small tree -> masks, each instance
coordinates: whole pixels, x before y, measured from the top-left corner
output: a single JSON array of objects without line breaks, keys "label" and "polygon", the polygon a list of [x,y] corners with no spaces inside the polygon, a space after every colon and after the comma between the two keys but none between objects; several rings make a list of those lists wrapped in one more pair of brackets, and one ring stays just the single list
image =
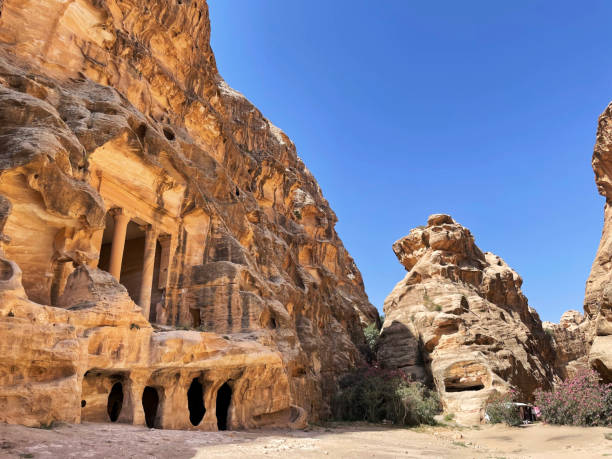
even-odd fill
[{"label": "small tree", "polygon": [[372,323],[363,329],[366,341],[369,347],[372,352],[376,352],[378,341],[380,335],[380,331],[376,325],[376,323]]},{"label": "small tree", "polygon": [[340,390],[334,399],[333,408],[334,414],[337,419],[348,421],[359,421],[380,422],[384,420],[390,420],[397,424],[411,425],[424,424],[435,424],[433,416],[439,412],[439,400],[436,392],[417,382],[410,382],[402,371],[386,370],[375,367],[366,367],[353,371],[339,381]]},{"label": "small tree", "polygon": [[521,424],[519,409],[514,403],[515,399],[515,393],[511,390],[509,393],[495,395],[488,399],[486,406],[486,413],[489,417],[489,421],[491,424],[504,423],[511,426],[517,426]]},{"label": "small tree", "polygon": [[339,382],[339,390],[334,399],[334,414],[337,419],[351,421],[359,421],[380,422],[385,419],[396,420],[399,402],[396,392],[397,386],[405,377],[401,372],[381,369],[376,367],[364,367],[355,370],[343,377]]},{"label": "small tree", "polygon": [[396,392],[401,403],[402,411],[401,423],[407,425],[417,425],[421,424],[436,425],[434,417],[440,410],[440,404],[437,392],[429,390],[426,386],[419,382],[415,382],[409,383],[403,382],[399,384]]}]

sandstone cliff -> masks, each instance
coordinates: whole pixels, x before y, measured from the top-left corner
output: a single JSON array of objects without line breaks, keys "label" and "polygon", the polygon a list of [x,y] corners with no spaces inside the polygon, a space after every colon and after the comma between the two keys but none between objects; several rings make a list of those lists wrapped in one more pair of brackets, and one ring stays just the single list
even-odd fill
[{"label": "sandstone cliff", "polygon": [[563,379],[574,376],[581,370],[588,368],[589,364],[588,359],[588,354],[592,337],[592,324],[584,315],[575,310],[571,310],[566,312],[562,315],[559,323],[544,322],[542,325],[546,332],[551,336],[555,359],[553,363],[555,367]]},{"label": "sandstone cliff", "polygon": [[597,187],[600,194],[606,198],[604,209],[604,226],[600,244],[586,286],[584,309],[587,319],[591,325],[589,353],[588,357],[590,365],[596,369],[606,381],[612,382],[612,235],[612,104],[600,115],[592,162]]},{"label": "sandstone cliff", "polygon": [[[144,402],[158,397],[160,407],[153,423],[162,427],[216,428],[214,406],[227,383],[232,390],[228,426],[291,425],[305,412],[313,418],[326,415],[336,376],[361,361],[362,324],[378,320],[377,313],[367,299],[360,273],[333,228],[337,219],[289,138],[219,76],[210,44],[210,24],[205,0],[4,0],[0,5],[0,187],[4,253],[1,286],[7,299],[0,308],[0,346],[4,372],[0,373],[0,421],[36,423],[58,420],[107,420],[122,402],[126,407],[114,420],[145,423]],[[200,424],[189,423],[188,392],[194,390],[209,408]]]},{"label": "sandstone cliff", "polygon": [[485,403],[490,396],[507,391],[511,386],[518,390],[522,399],[529,399],[536,388],[550,388],[560,375],[553,365],[554,355],[551,338],[543,329],[536,311],[529,307],[526,298],[520,290],[522,279],[499,257],[491,253],[483,253],[476,245],[470,232],[447,215],[431,215],[425,227],[416,228],[393,245],[393,250],[408,272],[387,298],[384,305],[385,319],[381,334],[378,358],[384,366],[404,370],[416,379],[435,384],[446,412],[455,413],[459,422],[479,422],[483,417]]},{"label": "sandstone cliff", "polygon": [[600,244],[586,287],[584,315],[576,311],[566,311],[558,324],[547,322],[543,324],[520,290],[522,279],[498,257],[490,253],[482,253],[475,244],[471,233],[446,215],[432,215],[427,226],[412,230],[409,235],[394,244],[393,250],[408,273],[387,298],[384,307],[386,317],[381,334],[378,358],[386,367],[402,369],[417,379],[434,384],[441,395],[445,410],[457,413],[460,420],[476,421],[482,417],[485,400],[497,391],[503,392],[511,386],[520,391],[522,399],[529,399],[535,388],[546,388],[589,367],[598,371],[604,383],[612,381],[612,186],[612,103],[600,117],[592,162],[598,190],[606,199],[604,210],[604,227]]},{"label": "sandstone cliff", "polygon": [[544,327],[553,339],[554,363],[555,367],[563,377],[571,376],[581,369],[590,367],[597,370],[604,382],[612,382],[612,292],[611,288],[612,282],[612,214],[610,203],[612,192],[612,104],[610,104],[599,118],[597,133],[592,162],[596,182],[599,193],[606,198],[604,209],[604,226],[600,243],[586,286],[584,306],[584,314],[571,310],[564,313],[558,324],[548,322],[544,323]]}]

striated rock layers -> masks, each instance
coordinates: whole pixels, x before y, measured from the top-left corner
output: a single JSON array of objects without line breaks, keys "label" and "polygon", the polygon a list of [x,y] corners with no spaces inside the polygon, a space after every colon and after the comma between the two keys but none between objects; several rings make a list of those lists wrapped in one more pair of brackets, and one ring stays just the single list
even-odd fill
[{"label": "striated rock layers", "polygon": [[604,225],[600,244],[586,284],[584,307],[584,315],[576,311],[568,311],[564,313],[559,324],[545,324],[554,338],[557,361],[565,365],[569,374],[581,368],[590,367],[598,371],[605,382],[612,382],[612,206],[612,103],[600,114],[592,162],[598,192],[607,199],[604,206]]},{"label": "striated rock layers", "polygon": [[589,277],[587,281],[584,308],[585,315],[590,324],[589,347],[588,359],[591,366],[595,368],[607,382],[612,382],[612,104],[600,115],[592,163],[596,181],[599,193],[606,198],[604,209],[604,226],[600,243]]},{"label": "striated rock layers", "polygon": [[574,310],[569,310],[562,315],[559,323],[543,322],[542,326],[551,337],[555,360],[554,361],[555,366],[559,371],[564,379],[573,376],[578,372],[589,367],[588,354],[592,337],[592,323],[582,314]]},{"label": "striated rock layers", "polygon": [[0,5],[0,209],[3,254],[0,263],[0,421],[37,425],[58,420],[77,422],[84,420],[129,422],[167,428],[215,429],[299,424],[326,414],[337,375],[361,361],[362,325],[378,319],[365,294],[360,273],[334,231],[335,216],[289,138],[219,77],[210,45],[210,24],[205,0],[4,0]]},{"label": "striated rock layers", "polygon": [[541,322],[535,310],[529,307],[520,289],[522,279],[498,257],[490,253],[482,253],[475,244],[471,233],[447,215],[432,215],[427,226],[412,230],[409,235],[394,243],[393,250],[408,273],[385,300],[384,310],[386,315],[381,334],[378,358],[386,367],[402,369],[414,378],[436,386],[446,410],[457,414],[459,420],[472,422],[482,419],[485,401],[493,394],[506,391],[511,386],[521,392],[521,399],[529,399],[536,388],[546,388],[586,368],[596,369],[604,382],[612,382],[612,103],[600,117],[592,162],[599,192],[606,198],[602,238],[586,287],[584,314],[573,310],[564,313],[559,323]]},{"label": "striated rock layers", "polygon": [[383,366],[404,370],[415,379],[435,384],[446,411],[455,413],[459,422],[478,422],[483,418],[485,401],[494,394],[506,392],[511,385],[520,391],[522,399],[529,399],[536,388],[547,388],[562,375],[562,370],[555,368],[552,340],[544,330],[536,311],[530,307],[520,289],[523,280],[497,255],[481,252],[469,230],[454,221],[449,215],[431,215],[426,227],[418,227],[393,245],[393,250],[408,272],[403,280],[398,283],[384,303],[385,321],[382,328],[378,358]]}]

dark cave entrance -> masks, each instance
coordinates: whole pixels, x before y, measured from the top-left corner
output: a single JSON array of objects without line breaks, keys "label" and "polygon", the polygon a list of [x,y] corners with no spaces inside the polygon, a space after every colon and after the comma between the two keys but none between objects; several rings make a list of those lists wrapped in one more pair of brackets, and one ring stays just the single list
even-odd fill
[{"label": "dark cave entrance", "polygon": [[445,388],[445,392],[452,392],[475,391],[483,390],[485,386],[481,380],[477,378],[473,380],[467,381],[462,381],[458,378],[448,378],[444,380]]},{"label": "dark cave entrance", "polygon": [[145,415],[145,419],[147,427],[151,428],[155,427],[156,418],[159,404],[159,396],[157,390],[150,386],[144,388],[142,399],[142,403]]},{"label": "dark cave entrance", "polygon": [[206,411],[203,398],[203,386],[198,378],[194,378],[187,393],[189,414],[190,422],[195,426],[200,424]]},{"label": "dark cave entrance", "polygon": [[192,318],[192,322],[193,328],[197,329],[201,327],[201,313],[199,308],[191,308],[190,311]]},{"label": "dark cave entrance", "polygon": [[473,384],[475,385],[459,386],[454,386],[446,387],[446,392],[454,392],[473,391],[478,391],[484,389],[484,385],[482,384]]},{"label": "dark cave entrance", "polygon": [[104,228],[102,241],[98,263],[98,268],[105,271],[109,271],[113,236],[114,230],[114,220],[112,216],[111,212],[107,212],[105,219],[105,228]]},{"label": "dark cave entrance", "polygon": [[109,417],[111,422],[116,422],[118,419],[122,409],[124,396],[123,391],[123,386],[121,382],[118,382],[113,385],[108,397],[107,410]]},{"label": "dark cave entrance", "polygon": [[219,431],[227,430],[228,424],[228,417],[232,394],[232,389],[226,381],[219,389],[217,393],[216,404],[217,426]]}]

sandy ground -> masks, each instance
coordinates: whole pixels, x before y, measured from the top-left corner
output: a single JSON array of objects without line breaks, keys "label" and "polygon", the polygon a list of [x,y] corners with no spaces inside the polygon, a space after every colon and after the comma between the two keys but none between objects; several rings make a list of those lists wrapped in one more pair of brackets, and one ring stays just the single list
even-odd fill
[{"label": "sandy ground", "polygon": [[363,424],[344,424],[327,427],[314,427],[299,431],[276,430],[241,432],[209,432],[158,430],[128,425],[87,423],[79,425],[61,425],[48,430],[0,424],[0,458],[199,458],[220,457],[243,458],[274,457],[312,458],[327,457],[349,458],[372,457],[433,458],[577,458],[582,459],[612,456],[612,439],[606,439],[606,433],[612,438],[612,428],[584,428],[551,426],[539,424],[518,428],[499,426],[483,426],[470,428],[432,427],[413,429],[404,429]]}]

